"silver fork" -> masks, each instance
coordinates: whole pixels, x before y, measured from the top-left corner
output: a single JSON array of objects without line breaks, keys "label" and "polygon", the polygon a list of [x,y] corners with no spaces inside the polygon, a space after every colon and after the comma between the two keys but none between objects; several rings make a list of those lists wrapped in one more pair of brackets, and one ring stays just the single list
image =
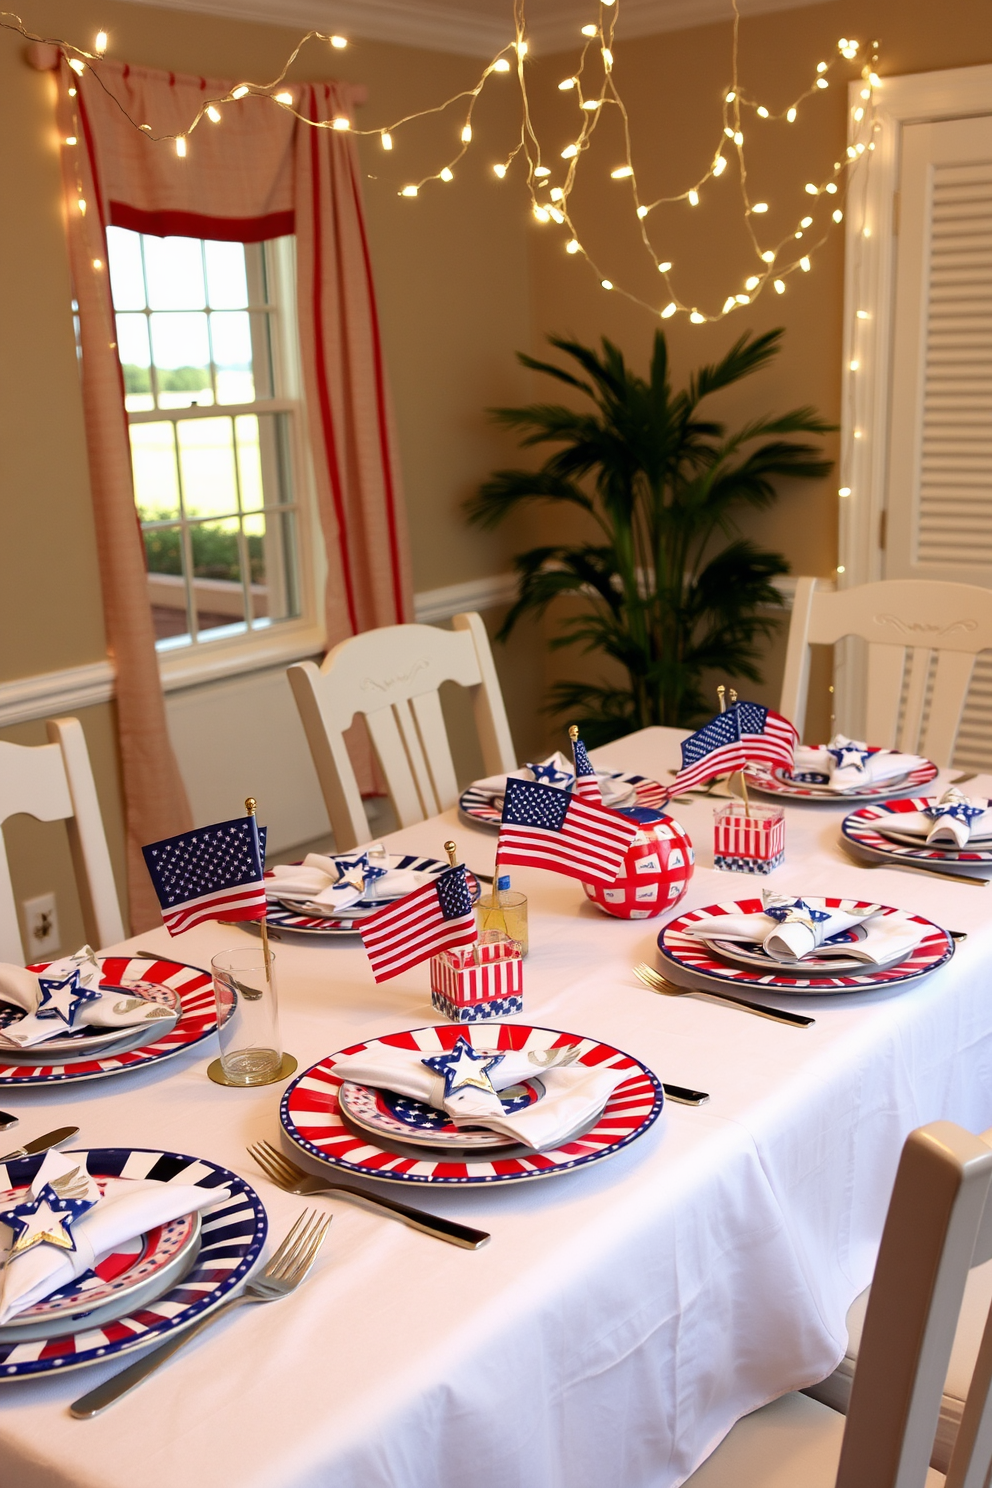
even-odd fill
[{"label": "silver fork", "polygon": [[248,1147],[248,1152],[271,1180],[282,1189],[295,1194],[308,1196],[319,1193],[342,1193],[359,1199],[397,1215],[415,1228],[447,1242],[474,1251],[489,1241],[489,1233],[411,1207],[368,1191],[360,1186],[313,1176],[297,1166],[266,1140]]},{"label": "silver fork", "polygon": [[243,1291],[228,1299],[211,1312],[71,1404],[70,1414],[79,1419],[91,1418],[137,1386],[172,1356],[224,1313],[245,1302],[269,1302],[281,1299],[295,1290],[307,1276],[326,1235],[332,1216],[321,1216],[315,1211],[303,1211],[261,1274],[251,1279]]},{"label": "silver fork", "polygon": [[816,1023],[814,1018],[754,1003],[716,989],[683,987],[670,982],[644,963],[633,967],[634,973],[642,983],[653,991],[671,995],[686,995],[694,992],[733,1004],[759,1016],[798,1027],[808,1027]]}]

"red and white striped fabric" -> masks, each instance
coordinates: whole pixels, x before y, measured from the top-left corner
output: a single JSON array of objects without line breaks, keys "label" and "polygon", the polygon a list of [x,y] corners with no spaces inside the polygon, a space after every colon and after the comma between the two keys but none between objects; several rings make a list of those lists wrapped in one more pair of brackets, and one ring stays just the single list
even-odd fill
[{"label": "red and white striped fabric", "polygon": [[458,865],[360,923],[360,933],[377,982],[388,980],[446,949],[475,943],[478,935],[474,912],[463,866]]},{"label": "red and white striped fabric", "polygon": [[785,839],[785,823],[781,815],[774,819],[725,813],[715,818],[715,851],[717,855],[770,861],[784,851]]},{"label": "red and white striped fabric", "polygon": [[431,963],[431,988],[446,1000],[459,1006],[476,1004],[522,994],[522,960],[519,948],[514,942],[501,941],[481,944],[477,947],[478,963],[472,949],[448,950],[433,957]]},{"label": "red and white striped fabric", "polygon": [[549,786],[510,778],[507,782],[496,863],[544,868],[586,882],[614,883],[621,871],[626,853],[638,832],[638,824],[612,811]]}]

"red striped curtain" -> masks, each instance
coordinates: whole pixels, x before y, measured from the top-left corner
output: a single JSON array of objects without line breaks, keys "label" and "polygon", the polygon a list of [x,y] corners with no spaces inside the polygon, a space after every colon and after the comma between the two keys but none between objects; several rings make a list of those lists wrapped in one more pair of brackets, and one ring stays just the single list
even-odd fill
[{"label": "red striped curtain", "polygon": [[[249,242],[296,233],[297,298],[307,420],[328,570],[325,611],[328,646],[363,630],[412,618],[409,559],[395,438],[383,358],[354,137],[344,130],[314,129],[271,101],[251,94],[222,106],[220,123],[203,118],[188,140],[185,159],[164,136],[185,133],[204,101],[229,94],[234,84],[108,62],[89,65],[79,77],[59,59],[59,128],[78,143],[63,150],[70,255],[80,316],[83,390],[108,646],[116,668],[117,709],[127,820],[130,910],[135,934],[161,919],[139,850],[143,844],[191,826],[188,803],[168,739],[132,484],[128,437],[108,275],[105,228],[117,226],[161,236],[176,235]],[[291,85],[298,112],[314,123],[352,116],[355,90],[339,82]]]}]

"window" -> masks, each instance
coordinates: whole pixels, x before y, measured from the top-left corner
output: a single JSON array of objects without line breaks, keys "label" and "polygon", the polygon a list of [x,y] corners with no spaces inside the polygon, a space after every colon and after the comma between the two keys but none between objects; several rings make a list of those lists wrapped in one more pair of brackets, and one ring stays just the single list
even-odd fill
[{"label": "window", "polygon": [[292,302],[294,239],[252,244],[155,237],[113,227],[108,232],[109,264],[129,427],[136,503],[144,542],[157,645],[160,652],[189,651],[233,638],[261,639],[258,634],[303,616],[308,606],[300,555],[306,515],[300,496],[298,371],[292,315],[281,314],[281,306]]}]

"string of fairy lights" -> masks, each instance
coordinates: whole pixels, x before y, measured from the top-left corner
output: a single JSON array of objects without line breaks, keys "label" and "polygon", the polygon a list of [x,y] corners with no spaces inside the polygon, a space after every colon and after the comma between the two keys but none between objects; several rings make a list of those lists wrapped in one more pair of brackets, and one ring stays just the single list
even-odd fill
[{"label": "string of fairy lights", "polygon": [[[616,292],[663,321],[682,314],[694,325],[720,320],[756,300],[767,287],[782,295],[792,274],[810,272],[814,255],[843,217],[848,175],[874,147],[872,136],[879,44],[872,42],[866,54],[857,39],[840,38],[834,56],[818,62],[809,85],[783,109],[773,110],[746,91],[739,77],[739,16],[737,0],[733,0],[731,78],[722,103],[721,129],[708,167],[696,181],[674,195],[642,199],[629,116],[614,73],[614,40],[621,0],[595,0],[599,17],[578,28],[582,40],[576,69],[557,83],[558,90],[573,97],[578,115],[576,135],[564,148],[545,156],[530,109],[526,0],[513,0],[513,38],[484,68],[476,83],[431,107],[372,128],[360,128],[345,114],[322,121],[309,120],[296,108],[296,95],[285,77],[305,47],[315,41],[339,51],[348,45],[347,37],[311,30],[297,43],[277,76],[266,83],[242,82],[214,98],[204,98],[188,125],[180,133],[157,135],[146,122],[133,118],[100,77],[99,63],[106,55],[110,37],[101,29],[90,50],[62,39],[37,36],[12,12],[0,11],[0,27],[57,49],[78,77],[88,68],[131,125],[157,143],[172,145],[179,159],[188,157],[194,132],[202,123],[221,124],[225,109],[249,95],[267,98],[307,126],[377,137],[383,151],[394,151],[396,133],[414,122],[464,105],[453,151],[442,165],[401,188],[400,196],[412,199],[433,183],[450,183],[467,152],[483,148],[472,122],[477,102],[492,79],[515,71],[521,99],[520,134],[509,153],[491,164],[492,175],[502,181],[518,163],[526,177],[530,212],[537,223],[561,230],[564,254],[584,260],[605,291]],[[791,229],[776,241],[767,241],[760,232],[772,204],[751,198],[745,145],[758,121],[794,125],[803,105],[830,87],[832,71],[845,61],[861,63],[861,96],[853,111],[851,142],[825,179],[807,180],[801,189],[803,201]],[[707,309],[685,302],[674,287],[674,262],[657,249],[651,235],[651,217],[659,208],[684,203],[691,210],[699,205],[706,187],[725,173],[736,162],[742,214],[754,259],[720,306]],[[609,177],[627,189],[641,243],[666,289],[654,302],[611,279],[584,244],[570,202],[579,182],[593,167],[587,159],[596,132],[612,108],[620,117],[624,146],[622,155],[609,169]],[[84,214],[87,208],[81,175],[77,170],[77,209]],[[65,148],[77,148],[80,131],[76,124],[64,140]],[[71,80],[67,88],[75,119],[76,88]]]}]

